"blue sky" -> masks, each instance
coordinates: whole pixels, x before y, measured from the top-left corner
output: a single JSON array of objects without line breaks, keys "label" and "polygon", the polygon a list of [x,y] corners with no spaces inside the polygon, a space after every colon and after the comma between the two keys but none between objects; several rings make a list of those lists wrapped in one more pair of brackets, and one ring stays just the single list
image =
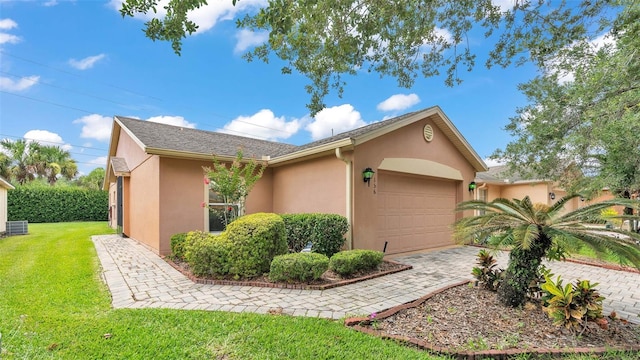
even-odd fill
[{"label": "blue sky", "polygon": [[419,78],[412,89],[399,88],[393,78],[381,78],[376,74],[361,73],[349,78],[342,99],[332,94],[325,101],[328,107],[312,119],[305,105],[310,100],[303,87],[309,82],[301,75],[280,75],[282,64],[275,59],[269,64],[258,62],[247,63],[240,55],[264,39],[263,35],[237,30],[233,18],[264,4],[264,0],[241,0],[235,9],[229,0],[209,0],[210,5],[192,16],[201,28],[197,34],[185,40],[181,56],[174,55],[170,43],[150,41],[142,32],[144,18],[122,18],[118,11],[119,1],[58,1],[54,0],[16,1],[0,0],[0,138],[13,140],[23,137],[61,146],[69,150],[84,175],[96,167],[104,167],[113,116],[120,115],[213,131],[221,131],[299,145],[337,133],[387,118],[435,105],[441,107],[482,158],[486,158],[497,148],[503,148],[509,141],[508,135],[502,130],[517,108],[527,103],[516,86],[537,74],[532,66],[485,69],[483,55],[491,44],[480,35],[470,38],[469,44],[479,55],[476,68],[470,73],[461,73],[464,84],[450,88],[444,85],[444,77],[425,79]]}]

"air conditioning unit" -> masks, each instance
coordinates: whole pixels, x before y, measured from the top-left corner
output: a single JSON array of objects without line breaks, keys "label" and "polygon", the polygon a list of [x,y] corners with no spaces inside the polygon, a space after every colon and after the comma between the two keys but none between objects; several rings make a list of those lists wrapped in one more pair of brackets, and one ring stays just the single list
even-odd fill
[{"label": "air conditioning unit", "polygon": [[8,221],[6,224],[6,231],[8,236],[15,235],[23,235],[28,234],[28,221]]}]

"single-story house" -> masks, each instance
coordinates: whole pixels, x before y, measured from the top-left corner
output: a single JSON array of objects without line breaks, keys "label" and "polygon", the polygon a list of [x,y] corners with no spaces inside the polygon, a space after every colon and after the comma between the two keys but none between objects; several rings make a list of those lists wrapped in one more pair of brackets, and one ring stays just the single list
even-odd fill
[{"label": "single-story house", "polygon": [[[491,167],[486,171],[477,173],[475,180],[475,199],[487,201],[492,201],[498,198],[515,199],[521,199],[528,195],[533,203],[539,203],[547,205],[552,205],[563,197],[568,193],[556,182],[550,180],[525,178],[517,173],[510,173],[505,165]],[[591,199],[583,198],[575,198],[565,205],[565,211],[571,211],[579,208],[591,203],[613,199],[614,197],[608,189],[603,189],[597,196]]]},{"label": "single-story house", "polygon": [[[457,203],[474,197],[468,188],[478,172],[488,170],[483,161],[439,107],[433,107],[378,122],[301,146],[180,127],[116,116],[113,123],[104,188],[109,191],[111,225],[125,235],[145,244],[160,254],[170,254],[170,237],[175,233],[197,230],[209,231],[213,225],[211,209],[200,206],[204,202],[217,207],[216,197],[204,180],[203,166],[211,166],[214,153],[220,161],[231,161],[241,147],[245,156],[266,162],[266,170],[246,200],[246,212],[303,213],[312,212],[333,213],[345,216],[350,224],[345,247],[384,250],[390,254],[452,245],[451,224],[463,214],[453,212]],[[362,175],[367,170],[373,170],[372,178],[367,182]]]},{"label": "single-story house", "polygon": [[6,227],[8,219],[8,213],[7,198],[8,190],[14,189],[14,186],[9,183],[6,179],[0,176],[0,234],[4,234],[7,230]]}]

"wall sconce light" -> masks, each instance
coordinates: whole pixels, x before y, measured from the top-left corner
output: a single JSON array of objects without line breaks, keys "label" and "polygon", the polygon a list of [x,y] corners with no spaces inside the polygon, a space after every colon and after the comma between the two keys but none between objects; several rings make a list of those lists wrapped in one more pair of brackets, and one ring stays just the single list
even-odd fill
[{"label": "wall sconce light", "polygon": [[476,188],[477,186],[475,182],[473,181],[469,183],[468,188],[469,192],[473,192]]},{"label": "wall sconce light", "polygon": [[585,201],[585,197],[584,196],[580,196],[580,199],[583,203]]},{"label": "wall sconce light", "polygon": [[371,177],[372,179],[375,172],[369,167],[365,169],[362,174],[363,176],[363,181],[365,182],[370,186]]},{"label": "wall sconce light", "polygon": [[549,195],[549,196],[551,200],[555,200],[555,198],[556,196],[554,192],[550,192]]}]

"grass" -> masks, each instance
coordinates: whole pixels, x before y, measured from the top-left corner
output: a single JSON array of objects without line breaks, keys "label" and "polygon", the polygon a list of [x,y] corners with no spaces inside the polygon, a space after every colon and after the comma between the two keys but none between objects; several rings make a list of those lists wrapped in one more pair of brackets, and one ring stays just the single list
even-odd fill
[{"label": "grass", "polygon": [[[54,224],[29,224],[30,235],[0,238],[0,359],[7,359],[299,359],[445,359],[392,342],[357,332],[343,326],[341,321],[288,316],[160,309],[111,309],[110,294],[100,279],[99,262],[89,236],[113,232],[103,223],[58,223]],[[610,359],[635,359],[634,355],[612,353]],[[593,357],[573,355],[567,358],[576,360],[589,359]]]},{"label": "grass", "polygon": [[112,232],[104,223],[58,223],[54,224],[29,224],[30,234],[0,239],[0,326],[2,359],[252,359],[325,359],[338,358],[361,359],[442,359],[394,342],[359,333],[343,326],[341,321],[287,316],[159,309],[111,309],[109,294],[99,277],[99,264],[90,236]]}]

